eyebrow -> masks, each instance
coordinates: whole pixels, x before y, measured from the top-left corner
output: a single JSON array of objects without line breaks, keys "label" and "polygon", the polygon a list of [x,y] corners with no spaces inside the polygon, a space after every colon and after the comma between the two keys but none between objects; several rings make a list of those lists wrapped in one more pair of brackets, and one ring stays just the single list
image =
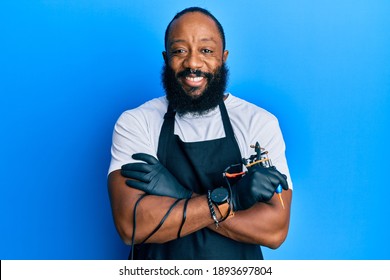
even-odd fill
[{"label": "eyebrow", "polygon": [[[217,43],[215,39],[213,37],[209,37],[207,38],[203,38],[199,41],[204,42],[211,42],[209,41],[216,43]],[[176,43],[182,43],[187,41],[183,39],[175,39],[177,40],[172,40],[174,41],[170,42],[169,46],[171,46]]]}]

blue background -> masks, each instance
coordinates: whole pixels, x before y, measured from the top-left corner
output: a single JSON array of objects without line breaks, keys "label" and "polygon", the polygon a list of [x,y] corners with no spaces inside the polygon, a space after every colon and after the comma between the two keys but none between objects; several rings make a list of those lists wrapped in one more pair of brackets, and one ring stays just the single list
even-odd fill
[{"label": "blue background", "polygon": [[388,185],[389,157],[390,55],[390,2],[386,0],[268,1],[114,1],[59,1],[0,1],[0,156],[0,259],[125,259],[129,248],[119,239],[112,220],[106,184],[106,175],[110,159],[111,134],[115,121],[123,111],[163,94],[160,83],[164,30],[174,14],[185,7],[196,5],[209,9],[221,21],[226,33],[230,72],[229,90],[236,95],[253,102],[275,114],[279,119],[287,146],[287,155],[294,184],[294,194],[290,230],[287,240],[278,250],[263,249],[266,259],[390,259]]}]

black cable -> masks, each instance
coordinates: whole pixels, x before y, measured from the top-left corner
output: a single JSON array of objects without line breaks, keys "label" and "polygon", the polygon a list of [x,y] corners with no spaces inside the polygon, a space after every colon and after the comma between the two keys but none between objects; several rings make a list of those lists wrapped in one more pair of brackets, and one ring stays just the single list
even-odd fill
[{"label": "black cable", "polygon": [[139,197],[135,204],[133,212],[133,230],[132,235],[131,248],[131,252],[129,258],[131,260],[135,259],[134,258],[134,245],[136,230],[136,212],[139,202],[147,195],[146,193]]},{"label": "black cable", "polygon": [[170,207],[158,225],[149,235],[148,237],[143,240],[140,244],[142,244],[146,242],[149,238],[159,230],[169,215],[173,209],[181,199],[177,199]]},{"label": "black cable", "polygon": [[183,215],[182,222],[179,229],[178,233],[177,238],[181,238],[181,232],[184,224],[186,220],[186,217],[187,205],[190,199],[191,198],[187,198],[184,204],[183,209]]}]

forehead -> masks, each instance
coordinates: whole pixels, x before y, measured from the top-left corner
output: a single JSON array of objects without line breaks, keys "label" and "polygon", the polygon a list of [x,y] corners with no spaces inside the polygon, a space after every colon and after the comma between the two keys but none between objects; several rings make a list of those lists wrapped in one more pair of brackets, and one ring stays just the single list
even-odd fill
[{"label": "forehead", "polygon": [[217,42],[222,44],[222,39],[217,26],[213,19],[208,16],[203,14],[199,12],[190,12],[185,14],[179,18],[173,21],[169,29],[168,38],[168,45],[178,40],[199,39],[197,40],[207,39],[211,39]]}]

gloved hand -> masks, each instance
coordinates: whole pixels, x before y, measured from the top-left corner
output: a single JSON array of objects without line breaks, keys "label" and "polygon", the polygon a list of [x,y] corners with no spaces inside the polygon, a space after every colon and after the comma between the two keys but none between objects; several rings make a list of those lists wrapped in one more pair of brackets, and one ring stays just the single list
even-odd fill
[{"label": "gloved hand", "polygon": [[181,185],[171,173],[154,157],[148,154],[142,153],[137,153],[132,156],[133,159],[145,161],[147,163],[130,163],[122,166],[121,171],[122,176],[133,179],[135,180],[126,180],[126,184],[131,187],[141,190],[149,194],[161,196],[167,196],[175,198],[191,198],[192,192]]},{"label": "gloved hand", "polygon": [[284,190],[288,190],[288,185],[286,180],[286,176],[280,173],[275,167],[265,168],[259,165],[255,165],[248,170],[247,174],[242,177],[236,184],[232,186],[232,198],[231,196],[234,211],[247,209],[253,206],[257,202],[265,202],[271,199],[274,194],[276,189],[280,184]]}]

